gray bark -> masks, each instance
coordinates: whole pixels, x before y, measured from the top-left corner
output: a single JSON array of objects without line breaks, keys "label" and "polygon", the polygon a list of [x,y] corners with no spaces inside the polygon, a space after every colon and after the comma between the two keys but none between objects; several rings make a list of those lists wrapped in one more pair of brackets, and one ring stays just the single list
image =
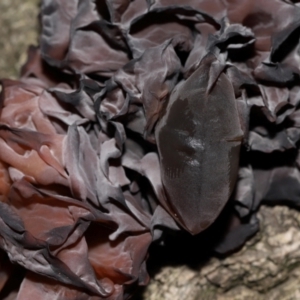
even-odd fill
[{"label": "gray bark", "polygon": [[27,47],[31,44],[37,45],[38,35],[38,16],[39,8],[38,6],[39,0],[1,0],[0,5],[0,78],[17,78],[20,72],[21,67],[27,59]]},{"label": "gray bark", "polygon": [[270,207],[262,206],[258,214],[260,221],[260,232],[254,237],[238,252],[224,259],[211,258],[205,265],[196,270],[183,265],[174,267],[164,266],[151,280],[143,294],[143,299],[152,300],[215,300],[236,300],[289,299],[300,299],[300,212],[287,207]]}]

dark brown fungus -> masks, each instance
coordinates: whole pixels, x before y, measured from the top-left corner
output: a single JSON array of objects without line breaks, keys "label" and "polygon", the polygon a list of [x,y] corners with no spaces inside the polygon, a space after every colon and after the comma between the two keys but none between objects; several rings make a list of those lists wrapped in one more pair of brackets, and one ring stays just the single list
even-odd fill
[{"label": "dark brown fungus", "polygon": [[[181,225],[192,233],[196,234],[206,229],[217,217],[229,198],[231,194],[236,181],[239,161],[239,154],[243,133],[241,128],[239,115],[232,85],[223,71],[225,67],[214,55],[209,53],[201,62],[199,67],[188,79],[175,89],[170,98],[165,114],[161,119],[156,129],[156,135],[161,162],[162,181],[165,189],[167,199],[166,204],[171,212],[176,215]],[[215,165],[212,169],[211,162]],[[191,187],[186,190],[186,186]]]},{"label": "dark brown fungus", "polygon": [[17,290],[17,299],[87,299],[128,299],[137,285],[146,285],[149,279],[146,268],[149,247],[152,242],[163,241],[168,231],[186,230],[193,234],[215,232],[209,251],[225,254],[234,251],[258,230],[259,224],[255,214],[261,203],[278,203],[299,206],[299,141],[300,137],[299,30],[300,5],[295,1],[271,0],[203,0],[157,0],[83,1],[43,0],[41,7],[41,35],[39,47],[31,47],[19,80],[3,79],[0,108],[0,238],[2,268],[0,289],[8,288],[8,278],[21,268]]}]

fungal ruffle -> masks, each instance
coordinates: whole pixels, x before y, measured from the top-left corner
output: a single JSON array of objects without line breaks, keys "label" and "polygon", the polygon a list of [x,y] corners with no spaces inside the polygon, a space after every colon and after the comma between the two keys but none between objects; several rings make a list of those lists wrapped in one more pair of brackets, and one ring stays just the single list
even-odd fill
[{"label": "fungal ruffle", "polygon": [[[146,265],[150,243],[164,240],[164,232],[186,230],[193,234],[200,234],[216,225],[222,233],[212,249],[221,255],[237,249],[258,230],[259,225],[255,214],[261,203],[299,205],[300,181],[299,167],[300,111],[299,51],[300,5],[291,0],[245,0],[241,1],[219,0],[159,0],[83,1],[43,0],[41,6],[41,29],[40,45],[29,49],[27,63],[23,66],[19,80],[2,79],[0,110],[0,228],[1,265],[0,286],[17,299],[128,299],[137,285],[146,285],[149,280]],[[22,270],[18,286],[10,287],[10,279],[18,271]],[[226,213],[226,226],[218,221],[221,213]]]}]

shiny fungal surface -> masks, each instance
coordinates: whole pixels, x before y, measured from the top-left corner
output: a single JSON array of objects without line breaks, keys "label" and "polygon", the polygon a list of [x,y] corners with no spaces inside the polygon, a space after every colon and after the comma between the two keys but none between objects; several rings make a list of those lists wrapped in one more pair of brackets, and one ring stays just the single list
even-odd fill
[{"label": "shiny fungal surface", "polygon": [[[226,254],[237,249],[259,229],[256,213],[261,203],[299,206],[300,76],[299,23],[300,9],[298,1],[286,0],[132,0],[69,0],[42,0],[41,5],[41,33],[39,47],[30,47],[27,61],[18,80],[3,79],[0,103],[0,246],[1,250],[0,297],[5,293],[12,299],[81,300],[112,300],[129,299],[137,286],[147,285],[149,278],[146,264],[151,243],[163,243],[170,232],[179,237],[179,231],[209,236],[213,243],[204,244],[206,252]],[[12,288],[11,283],[17,276],[19,281]]]}]

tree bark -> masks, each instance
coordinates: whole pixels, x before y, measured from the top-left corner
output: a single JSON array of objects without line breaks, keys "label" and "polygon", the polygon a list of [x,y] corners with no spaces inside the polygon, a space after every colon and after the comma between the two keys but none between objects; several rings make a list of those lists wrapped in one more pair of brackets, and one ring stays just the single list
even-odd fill
[{"label": "tree bark", "polygon": [[0,78],[17,78],[21,67],[25,62],[27,58],[27,49],[30,44],[37,44],[38,38],[38,30],[39,26],[38,24],[39,0],[1,0],[0,3],[0,59]]},{"label": "tree bark", "polygon": [[239,251],[223,259],[211,258],[203,265],[197,268],[190,268],[186,265],[168,266],[162,267],[160,271],[156,273],[143,293],[143,299],[152,300],[194,300],[198,299],[205,300],[238,300],[251,299],[255,300],[270,299],[300,299],[300,213],[296,210],[282,206],[270,207],[262,206],[258,214],[260,222],[260,231]]}]

